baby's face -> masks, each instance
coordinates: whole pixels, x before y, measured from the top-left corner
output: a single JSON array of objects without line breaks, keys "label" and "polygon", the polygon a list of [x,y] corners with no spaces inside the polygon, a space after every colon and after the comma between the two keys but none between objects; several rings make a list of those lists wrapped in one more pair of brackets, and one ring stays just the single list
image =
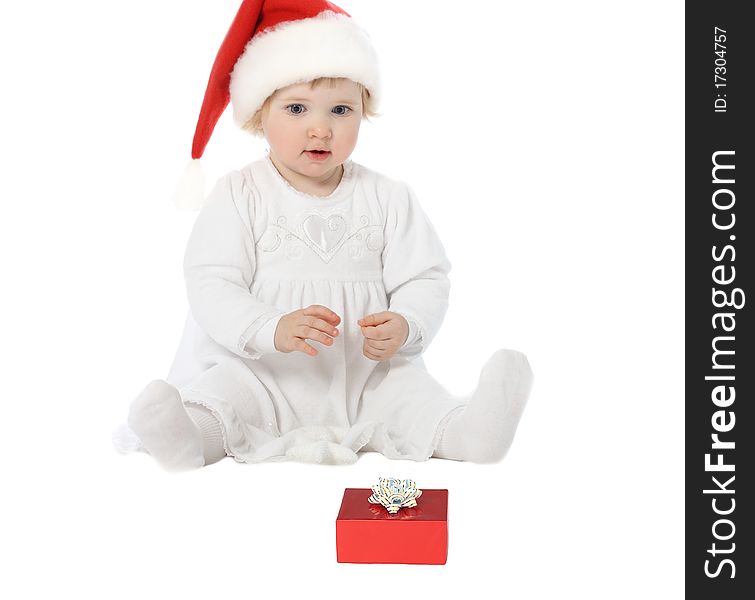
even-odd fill
[{"label": "baby's face", "polygon": [[[331,88],[325,83],[312,90],[309,83],[294,84],[276,91],[266,109],[262,113],[262,126],[272,154],[288,168],[302,176],[322,179],[347,160],[356,145],[362,117],[361,93],[358,85],[349,79],[339,78],[335,87]],[[328,153],[316,154],[308,151],[322,148]]]}]

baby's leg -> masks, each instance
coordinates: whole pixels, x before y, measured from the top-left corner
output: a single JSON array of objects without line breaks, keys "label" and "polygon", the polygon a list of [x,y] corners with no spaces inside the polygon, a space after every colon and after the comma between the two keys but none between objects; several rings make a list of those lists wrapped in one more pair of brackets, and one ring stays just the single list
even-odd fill
[{"label": "baby's leg", "polygon": [[220,425],[210,412],[202,407],[192,405],[189,409],[185,408],[177,388],[161,380],[153,380],[131,404],[128,419],[128,425],[141,440],[146,449],[165,470],[178,471],[198,468],[222,458],[218,452],[218,441],[222,450],[222,435],[220,431]]},{"label": "baby's leg", "polygon": [[219,421],[209,409],[199,404],[187,402],[183,404],[188,414],[200,430],[202,442],[204,465],[207,466],[220,460],[226,456],[223,441],[223,437],[221,425]]},{"label": "baby's leg", "polygon": [[482,370],[477,388],[466,407],[452,414],[433,455],[440,458],[486,463],[496,462],[503,458],[511,444],[531,388],[533,376],[525,354],[512,350],[498,350],[488,361]]}]

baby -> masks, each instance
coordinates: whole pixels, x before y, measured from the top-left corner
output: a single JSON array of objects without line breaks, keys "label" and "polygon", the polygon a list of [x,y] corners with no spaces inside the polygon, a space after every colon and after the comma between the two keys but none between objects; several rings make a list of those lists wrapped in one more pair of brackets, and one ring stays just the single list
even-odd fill
[{"label": "baby", "polygon": [[168,470],[186,470],[210,464],[227,455],[240,462],[293,460],[332,464],[353,464],[359,451],[375,451],[394,459],[426,460],[432,456],[478,462],[498,462],[509,448],[531,387],[532,375],[524,354],[500,349],[487,361],[474,394],[463,398],[451,395],[425,370],[421,356],[439,330],[448,306],[450,264],[435,231],[409,186],[351,161],[362,120],[375,115],[380,93],[377,61],[368,37],[341,8],[321,0],[244,1],[221,47],[211,75],[194,140],[193,158],[200,158],[217,121],[230,100],[237,124],[268,141],[268,155],[220,179],[198,216],[186,247],[184,271],[190,308],[182,340],[167,381],[155,380],[131,403],[127,424],[141,447]]}]

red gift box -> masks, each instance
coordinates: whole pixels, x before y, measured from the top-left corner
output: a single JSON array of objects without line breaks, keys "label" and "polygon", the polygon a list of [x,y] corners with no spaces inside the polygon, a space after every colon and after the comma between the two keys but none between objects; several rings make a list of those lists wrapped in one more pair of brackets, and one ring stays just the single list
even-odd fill
[{"label": "red gift box", "polygon": [[337,562],[344,563],[445,564],[447,559],[448,541],[448,522],[447,517],[448,489],[423,489],[420,497],[416,499],[417,507],[403,508],[391,515],[383,505],[369,503],[368,499],[372,493],[372,489],[346,488],[336,523],[336,538]]}]

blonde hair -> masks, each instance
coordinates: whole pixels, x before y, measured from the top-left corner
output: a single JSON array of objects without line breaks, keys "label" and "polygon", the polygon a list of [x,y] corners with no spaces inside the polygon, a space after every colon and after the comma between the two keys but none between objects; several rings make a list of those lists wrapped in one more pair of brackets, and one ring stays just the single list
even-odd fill
[{"label": "blonde hair", "polygon": [[[266,99],[261,107],[241,128],[257,137],[264,137],[264,133],[262,127],[262,113],[269,106],[273,93]],[[374,110],[372,98],[369,91],[360,83],[356,82],[361,92],[362,108],[362,118],[369,121],[369,117],[383,116]],[[335,87],[339,78],[329,77],[320,77],[309,82],[310,84],[310,89],[314,89],[323,83],[327,83],[331,88]]]}]

